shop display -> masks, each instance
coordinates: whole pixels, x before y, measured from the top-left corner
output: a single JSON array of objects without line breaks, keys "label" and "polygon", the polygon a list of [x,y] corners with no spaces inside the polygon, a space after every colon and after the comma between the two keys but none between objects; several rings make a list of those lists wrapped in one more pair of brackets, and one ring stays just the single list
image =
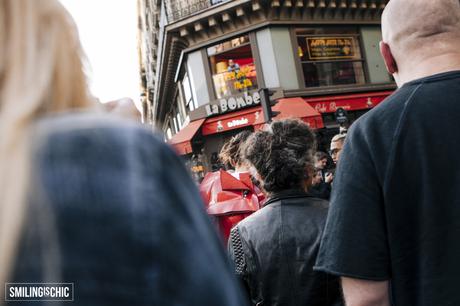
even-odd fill
[{"label": "shop display", "polygon": [[244,36],[223,42],[207,49],[210,56],[210,61],[213,81],[217,98],[220,98],[240,93],[257,88],[256,69],[248,36]]},{"label": "shop display", "polygon": [[356,28],[302,28],[296,30],[298,46],[298,55],[300,60],[305,81],[305,87],[315,87],[341,85],[360,84],[365,84],[365,79],[362,56],[359,43],[359,34]]},{"label": "shop display", "polygon": [[247,59],[240,59],[241,62],[249,62],[241,65],[235,60],[231,59],[227,61],[218,62],[215,69],[217,73],[213,75],[213,79],[216,90],[217,97],[219,98],[243,92],[251,89],[256,88],[256,69],[252,58]]}]

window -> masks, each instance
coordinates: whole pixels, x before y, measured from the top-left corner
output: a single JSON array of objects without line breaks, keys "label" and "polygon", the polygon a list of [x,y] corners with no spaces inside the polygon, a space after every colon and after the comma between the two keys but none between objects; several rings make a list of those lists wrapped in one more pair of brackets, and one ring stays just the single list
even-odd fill
[{"label": "window", "polygon": [[257,83],[255,62],[253,57],[248,35],[229,40],[213,46],[207,49],[207,53],[209,57],[213,82],[217,99],[218,98],[229,96],[257,88]]},{"label": "window", "polygon": [[175,106],[174,104],[177,119],[179,123],[179,127],[181,130],[184,126],[185,119],[187,116],[187,112],[183,95],[183,93],[180,89],[176,91],[175,102]]},{"label": "window", "polygon": [[176,134],[178,133],[180,129],[179,128],[176,116],[173,116],[173,133]]},{"label": "window", "polygon": [[176,119],[178,124],[179,132],[183,127],[183,120],[181,114],[179,112],[176,115]]},{"label": "window", "polygon": [[305,81],[305,87],[312,87],[356,84],[365,84],[365,77],[363,67],[364,62],[360,47],[358,31],[356,28],[303,28],[296,31],[298,46],[298,54],[301,64]]},{"label": "window", "polygon": [[170,127],[168,127],[166,132],[166,136],[167,140],[170,140],[172,137],[172,132]]},{"label": "window", "polygon": [[188,73],[186,72],[182,80],[182,84],[185,101],[185,104],[189,111],[193,111],[198,106],[194,103],[196,103],[193,98],[192,89],[191,90],[190,80],[188,76]]},{"label": "window", "polygon": [[211,5],[215,5],[218,4],[229,1],[227,0],[211,0]]}]

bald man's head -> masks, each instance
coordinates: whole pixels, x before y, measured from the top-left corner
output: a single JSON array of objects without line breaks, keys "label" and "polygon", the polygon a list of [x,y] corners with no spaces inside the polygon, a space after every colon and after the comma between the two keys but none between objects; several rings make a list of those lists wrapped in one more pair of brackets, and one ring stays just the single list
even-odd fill
[{"label": "bald man's head", "polygon": [[448,38],[460,38],[460,0],[390,0],[382,16],[382,32],[384,41],[390,44],[391,47],[411,45],[417,45],[422,42],[431,43],[441,40],[448,41]]},{"label": "bald man's head", "polygon": [[382,15],[382,30],[383,40],[390,48],[395,61],[398,66],[403,65],[405,61],[414,59],[429,58],[433,56],[437,56],[441,54],[460,51],[460,0],[390,0]]}]

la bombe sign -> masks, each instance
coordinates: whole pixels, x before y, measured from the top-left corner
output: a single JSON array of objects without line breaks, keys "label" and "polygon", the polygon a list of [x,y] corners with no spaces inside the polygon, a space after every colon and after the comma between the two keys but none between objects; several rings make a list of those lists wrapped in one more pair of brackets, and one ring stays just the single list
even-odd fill
[{"label": "la bombe sign", "polygon": [[231,111],[233,111],[260,104],[261,100],[258,92],[253,92],[251,95],[246,92],[241,96],[237,96],[221,99],[220,99],[218,104],[212,104],[206,105],[205,110],[206,108],[206,114],[208,117],[214,115],[222,114]]}]

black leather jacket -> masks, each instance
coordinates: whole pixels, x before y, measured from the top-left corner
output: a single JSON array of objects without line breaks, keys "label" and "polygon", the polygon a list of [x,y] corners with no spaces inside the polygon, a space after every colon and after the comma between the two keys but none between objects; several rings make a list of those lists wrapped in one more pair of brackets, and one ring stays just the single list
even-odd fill
[{"label": "black leather jacket", "polygon": [[234,262],[236,274],[240,278],[247,289],[253,305],[306,305],[311,306],[342,305],[338,278],[313,270],[328,209],[328,202],[312,197],[302,191],[288,190],[274,195],[268,200],[263,208],[242,221],[232,229],[231,236],[228,244],[230,255]]}]

